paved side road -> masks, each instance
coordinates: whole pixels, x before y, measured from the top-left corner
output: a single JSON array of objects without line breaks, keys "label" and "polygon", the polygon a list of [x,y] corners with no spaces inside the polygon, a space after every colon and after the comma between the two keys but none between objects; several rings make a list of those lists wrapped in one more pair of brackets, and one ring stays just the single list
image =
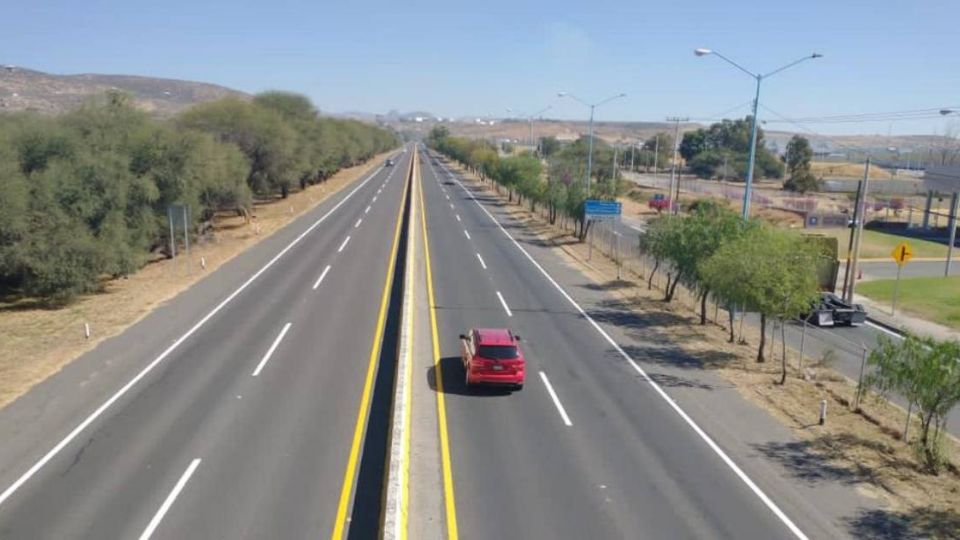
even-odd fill
[{"label": "paved side road", "polygon": [[[459,529],[464,537],[570,538],[701,537],[753,538],[840,537],[851,535],[845,520],[872,506],[850,487],[831,482],[800,483],[785,456],[797,441],[772,418],[741,399],[735,389],[708,373],[690,369],[692,361],[664,336],[635,317],[506,215],[500,204],[425,155],[423,181],[434,274],[443,380],[448,411],[452,471]],[[464,388],[456,337],[470,327],[510,327],[522,336],[528,363],[527,387],[519,392]],[[620,351],[598,329],[607,332]]]},{"label": "paved side road", "polygon": [[402,155],[395,167],[381,168],[227,264],[119,336],[105,342],[0,412],[0,538],[303,538],[329,535],[333,528],[363,388],[410,154]]}]

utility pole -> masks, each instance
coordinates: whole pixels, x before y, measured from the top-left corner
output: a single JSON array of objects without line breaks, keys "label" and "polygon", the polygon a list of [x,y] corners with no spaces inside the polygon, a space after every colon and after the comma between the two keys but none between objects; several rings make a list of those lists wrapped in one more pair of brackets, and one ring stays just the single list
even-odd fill
[{"label": "utility pole", "polygon": [[630,163],[630,171],[633,172],[634,168],[634,158],[636,146],[635,144],[631,144]]},{"label": "utility pole", "polygon": [[660,138],[658,133],[655,138],[655,142],[654,165],[654,178],[657,179],[658,166],[659,144]]},{"label": "utility pole", "polygon": [[[673,117],[669,117],[665,120],[675,122],[675,131],[673,149],[673,153],[670,184],[670,193],[668,197],[673,213],[677,214],[677,201],[679,193],[679,183],[676,177],[676,173],[678,157],[679,137],[679,126],[680,122],[687,122],[690,118]],[[677,197],[673,198],[676,191]]]},{"label": "utility pole", "polygon": [[857,224],[857,230],[848,290],[847,303],[852,302],[856,283],[860,251],[864,226],[866,219],[867,197],[869,181],[869,175],[871,160],[868,155],[865,165],[862,194],[860,201],[859,213],[860,218]]}]

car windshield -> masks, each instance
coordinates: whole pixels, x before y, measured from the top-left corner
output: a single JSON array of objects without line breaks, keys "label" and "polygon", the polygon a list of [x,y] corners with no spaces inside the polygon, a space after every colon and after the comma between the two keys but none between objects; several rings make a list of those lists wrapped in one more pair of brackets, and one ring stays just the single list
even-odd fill
[{"label": "car windshield", "polygon": [[518,356],[518,350],[516,346],[508,345],[481,345],[478,352],[479,356],[486,359],[502,360],[505,359],[516,359]]}]

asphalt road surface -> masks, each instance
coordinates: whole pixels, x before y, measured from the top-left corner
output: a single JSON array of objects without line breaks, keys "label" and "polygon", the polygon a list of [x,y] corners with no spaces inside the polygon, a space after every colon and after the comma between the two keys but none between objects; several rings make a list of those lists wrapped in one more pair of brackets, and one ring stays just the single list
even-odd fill
[{"label": "asphalt road surface", "polygon": [[[668,399],[643,379],[592,324],[509,238],[476,201],[496,211],[499,202],[462,184],[438,163],[424,155],[421,168],[433,267],[435,297],[459,530],[463,538],[789,538],[811,523],[794,524],[774,500],[769,505],[677,411]],[[465,389],[457,336],[471,327],[511,327],[520,336],[529,367],[524,390]]]},{"label": "asphalt road surface", "polygon": [[376,169],[365,181],[349,187],[226,265],[116,338],[106,341],[0,413],[0,538],[21,539],[62,538],[328,538],[334,528],[376,332],[411,152],[400,155],[396,166]]}]

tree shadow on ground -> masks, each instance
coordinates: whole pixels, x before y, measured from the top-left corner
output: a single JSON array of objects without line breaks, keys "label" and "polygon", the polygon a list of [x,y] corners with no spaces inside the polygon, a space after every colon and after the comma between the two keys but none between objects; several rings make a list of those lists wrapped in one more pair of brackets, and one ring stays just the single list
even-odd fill
[{"label": "tree shadow on ground", "polygon": [[896,456],[893,448],[882,442],[865,439],[852,434],[839,434],[835,435],[823,435],[812,440],[796,441],[786,443],[774,442],[753,445],[756,450],[767,457],[782,464],[795,478],[811,483],[817,483],[821,481],[837,481],[847,484],[866,482],[878,483],[871,469],[856,462],[851,462],[851,457],[866,452],[881,458],[886,475],[899,475],[904,477],[917,474],[915,465]]},{"label": "tree shadow on ground", "polygon": [[871,510],[862,512],[856,516],[847,520],[847,524],[852,535],[857,538],[867,538],[885,540],[892,540],[920,538],[960,538],[960,514],[954,511],[923,508],[919,508],[903,512],[880,510]]},{"label": "tree shadow on ground", "polygon": [[[689,318],[666,312],[639,312],[631,311],[625,307],[598,307],[586,311],[599,324],[608,324],[622,328],[637,330],[661,328],[688,324]],[[615,304],[611,302],[605,302],[600,304],[609,306]]]},{"label": "tree shadow on ground", "polygon": [[612,291],[632,287],[637,285],[635,282],[626,280],[612,280],[599,284],[595,283],[589,283],[580,286],[586,289],[596,291]]}]

